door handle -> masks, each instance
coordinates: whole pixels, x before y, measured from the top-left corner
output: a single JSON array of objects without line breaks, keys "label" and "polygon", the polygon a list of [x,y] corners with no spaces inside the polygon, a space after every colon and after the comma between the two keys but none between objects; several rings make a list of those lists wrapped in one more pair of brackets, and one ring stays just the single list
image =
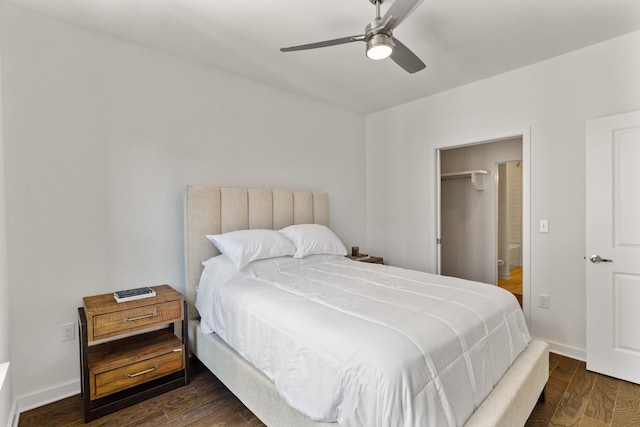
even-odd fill
[{"label": "door handle", "polygon": [[593,263],[609,262],[613,262],[613,260],[609,259],[602,258],[598,255],[595,255],[595,254],[590,257],[590,261]]}]

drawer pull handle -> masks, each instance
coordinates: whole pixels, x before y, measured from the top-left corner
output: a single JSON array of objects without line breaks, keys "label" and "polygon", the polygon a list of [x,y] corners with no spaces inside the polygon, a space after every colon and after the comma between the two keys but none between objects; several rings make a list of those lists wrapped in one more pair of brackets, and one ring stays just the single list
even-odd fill
[{"label": "drawer pull handle", "polygon": [[127,374],[124,376],[126,380],[127,379],[139,376],[153,371],[158,369],[159,367],[158,363],[151,368],[134,374]]},{"label": "drawer pull handle", "polygon": [[155,309],[154,312],[148,315],[138,316],[140,317],[129,318],[127,317],[123,318],[123,322],[130,322],[145,319],[158,316],[157,315],[157,311]]}]

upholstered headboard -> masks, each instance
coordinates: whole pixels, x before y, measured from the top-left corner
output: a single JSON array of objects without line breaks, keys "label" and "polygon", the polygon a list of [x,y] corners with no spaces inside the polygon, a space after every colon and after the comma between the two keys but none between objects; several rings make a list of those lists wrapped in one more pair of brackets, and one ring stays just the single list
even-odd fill
[{"label": "upholstered headboard", "polygon": [[202,262],[220,253],[205,236],[209,234],[216,234],[245,229],[279,229],[294,224],[315,223],[329,226],[329,198],[327,193],[321,192],[263,189],[246,189],[199,186],[188,186],[185,191],[184,206],[184,237],[186,289],[186,297],[189,303],[189,318],[197,318],[198,314],[194,306],[197,286],[203,269]]}]

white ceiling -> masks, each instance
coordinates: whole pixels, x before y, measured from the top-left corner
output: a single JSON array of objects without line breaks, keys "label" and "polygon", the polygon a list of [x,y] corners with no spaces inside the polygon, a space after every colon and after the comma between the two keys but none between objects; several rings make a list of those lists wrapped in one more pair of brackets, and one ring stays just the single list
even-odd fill
[{"label": "white ceiling", "polygon": [[[278,48],[365,33],[363,28],[375,16],[375,9],[369,0],[217,0],[4,0],[9,3],[70,23],[214,67],[247,78],[334,104],[361,113],[370,113],[511,70],[640,29],[640,0],[427,0],[394,31],[394,36],[415,52],[427,65],[427,69],[410,75],[390,60],[374,61],[367,59],[361,42],[300,52],[281,53]],[[382,7],[382,14],[394,0],[388,0]]]}]

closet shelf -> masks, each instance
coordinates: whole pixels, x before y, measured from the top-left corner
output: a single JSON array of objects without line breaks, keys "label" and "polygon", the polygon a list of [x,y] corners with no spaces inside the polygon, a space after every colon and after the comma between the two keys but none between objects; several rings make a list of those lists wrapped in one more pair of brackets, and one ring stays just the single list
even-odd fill
[{"label": "closet shelf", "polygon": [[485,190],[485,177],[489,172],[485,170],[472,170],[470,171],[464,171],[448,173],[441,174],[441,181],[445,181],[467,179],[471,179],[471,181],[477,191],[481,191]]}]

